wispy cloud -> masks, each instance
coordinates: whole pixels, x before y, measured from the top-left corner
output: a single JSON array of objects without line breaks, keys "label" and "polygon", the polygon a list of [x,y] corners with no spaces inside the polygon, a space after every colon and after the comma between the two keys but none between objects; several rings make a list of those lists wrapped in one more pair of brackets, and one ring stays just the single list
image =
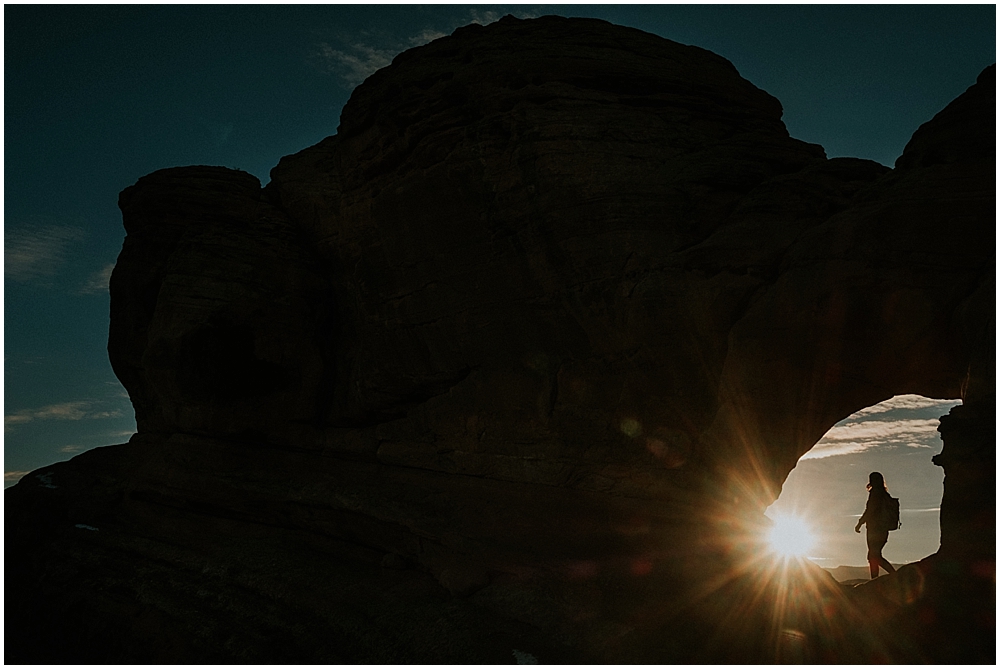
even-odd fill
[{"label": "wispy cloud", "polygon": [[48,279],[55,275],[66,259],[67,251],[72,243],[81,240],[85,235],[81,229],[70,226],[47,225],[42,227],[5,230],[4,239],[4,279],[20,282],[30,282]]},{"label": "wispy cloud", "polygon": [[448,35],[457,28],[471,23],[485,25],[495,22],[508,13],[523,18],[533,18],[538,15],[519,7],[513,7],[504,12],[488,9],[472,8],[465,14],[455,15],[452,22],[444,26],[427,26],[419,28],[410,36],[403,38],[365,34],[347,39],[339,39],[319,43],[312,54],[312,59],[319,63],[321,68],[338,76],[348,87],[355,87],[376,71],[390,64],[396,55],[407,49],[422,45]]},{"label": "wispy cloud", "polygon": [[889,440],[899,441],[916,437],[922,438],[935,435],[939,424],[939,419],[906,419],[902,420],[882,420],[862,421],[835,426],[825,435],[824,440],[829,441],[852,441],[883,442]]},{"label": "wispy cloud", "polygon": [[31,416],[36,419],[77,420],[87,417],[87,413],[86,408],[90,406],[88,402],[72,402],[47,406],[39,409],[31,410]]},{"label": "wispy cloud", "polygon": [[470,10],[470,23],[485,25],[498,21],[503,15],[496,11],[490,10],[482,10],[475,8]]},{"label": "wispy cloud", "polygon": [[929,409],[933,414],[942,415],[958,402],[954,400],[935,400],[913,395],[899,396],[857,412],[832,428],[827,433],[801,460],[818,459],[867,451],[871,449],[904,446],[912,448],[937,448],[940,444],[938,432],[939,419],[926,417]]},{"label": "wispy cloud", "polygon": [[408,41],[411,46],[420,46],[428,43],[436,39],[447,36],[447,33],[432,29],[425,29],[415,35],[410,37]]},{"label": "wispy cloud", "polygon": [[800,458],[800,460],[821,459],[834,456],[843,455],[862,452],[873,447],[874,445],[855,442],[827,443],[820,441],[813,448]]},{"label": "wispy cloud", "polygon": [[80,445],[71,444],[62,447],[58,450],[62,453],[77,453],[85,449],[85,447]]},{"label": "wispy cloud", "polygon": [[393,49],[379,48],[358,42],[343,45],[340,49],[335,49],[327,43],[321,43],[315,55],[324,65],[327,70],[339,76],[347,86],[355,87],[376,71],[390,64],[393,58],[402,49]]},{"label": "wispy cloud", "polygon": [[958,400],[941,400],[931,399],[917,395],[900,395],[859,411],[852,415],[852,418],[867,416],[899,410],[918,410],[936,408],[941,410],[943,415],[952,406],[956,404]]},{"label": "wispy cloud", "polygon": [[92,411],[94,402],[88,401],[76,401],[49,405],[38,408],[21,410],[5,415],[5,430],[10,430],[13,426],[39,420],[72,420],[113,418],[121,416],[122,412],[118,410],[106,411]]},{"label": "wispy cloud", "polygon": [[86,283],[82,286],[79,292],[82,294],[99,294],[108,292],[110,278],[116,263],[109,263],[99,270],[93,273]]},{"label": "wispy cloud", "polygon": [[5,471],[4,476],[4,483],[15,483],[18,481],[24,476],[31,472],[27,471]]},{"label": "wispy cloud", "polygon": [[113,410],[112,411],[108,411],[92,412],[86,417],[94,419],[101,419],[121,417],[122,413],[120,410]]},{"label": "wispy cloud", "polygon": [[538,18],[541,14],[521,6],[511,6],[502,11],[488,10],[484,10],[477,8],[470,9],[468,23],[476,23],[482,25],[487,25],[499,20],[508,14],[521,19],[527,19]]}]

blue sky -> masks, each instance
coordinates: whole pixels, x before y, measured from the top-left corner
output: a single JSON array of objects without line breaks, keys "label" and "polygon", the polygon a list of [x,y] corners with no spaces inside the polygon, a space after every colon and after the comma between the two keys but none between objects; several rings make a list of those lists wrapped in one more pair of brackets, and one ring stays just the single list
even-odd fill
[{"label": "blue sky", "polygon": [[[340,112],[354,86],[396,54],[473,22],[488,23],[508,13],[525,18],[548,14],[597,17],[712,50],[732,61],[743,76],[783,102],[785,123],[794,137],[824,145],[828,155],[869,158],[891,166],[914,130],[972,84],[981,70],[995,61],[995,6],[937,6],[559,5],[109,6],[4,6],[5,53],[4,292],[4,458],[6,486],[23,473],[97,446],[126,441],[136,426],[127,395],[112,373],[106,354],[109,302],[106,282],[124,238],[116,195],[143,175],[164,167],[194,164],[224,165],[249,171],[265,182],[277,161],[336,132]],[[881,452],[880,465],[928,462],[933,448],[874,448],[804,461],[794,472],[786,489],[807,470],[853,459],[862,470]],[[866,470],[857,496],[860,514]],[[940,500],[939,481],[928,488]],[[928,417],[942,407],[923,407]]]}]

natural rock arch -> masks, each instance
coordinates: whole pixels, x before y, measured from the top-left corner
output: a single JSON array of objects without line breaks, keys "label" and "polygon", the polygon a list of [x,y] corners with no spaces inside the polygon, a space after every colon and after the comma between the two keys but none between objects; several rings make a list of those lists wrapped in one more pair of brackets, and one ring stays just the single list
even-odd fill
[{"label": "natural rock arch", "polygon": [[[251,175],[215,167],[172,168],[142,178],[119,197],[128,235],[111,281],[110,361],[133,401],[140,434],[127,446],[89,453],[50,471],[76,482],[63,509],[26,483],[14,487],[8,508],[41,510],[14,523],[24,568],[77,546],[40,539],[30,523],[53,529],[64,515],[94,528],[110,522],[120,533],[96,533],[85,552],[95,560],[138,550],[141,565],[161,565],[166,549],[131,539],[139,526],[178,550],[177,567],[161,572],[162,597],[144,600],[142,611],[166,621],[153,632],[115,599],[101,599],[105,620],[130,631],[115,638],[120,657],[142,657],[151,638],[163,658],[227,657],[229,630],[277,629],[287,643],[271,646],[249,631],[239,642],[261,661],[509,661],[510,650],[482,641],[486,629],[498,639],[533,639],[523,651],[551,661],[774,660],[770,620],[749,614],[738,637],[715,644],[693,643],[728,617],[724,604],[765,583],[756,573],[728,571],[741,559],[733,538],[763,512],[796,460],[838,419],[899,392],[965,400],[944,423],[946,483],[941,554],[971,569],[996,552],[985,523],[992,512],[994,369],[994,69],[916,133],[893,171],[863,159],[826,159],[822,149],[788,137],[778,101],[741,78],[730,63],[712,53],[604,22],[550,17],[469,27],[401,55],[354,91],[336,135],[281,161],[265,189]],[[954,657],[923,644],[918,613],[895,607],[885,617],[907,618],[914,632],[889,650],[895,659],[982,658],[982,644],[957,644]],[[40,625],[28,635],[60,662],[59,647],[86,646],[102,662],[97,633],[50,639]],[[193,632],[201,590],[238,603],[218,611],[208,640]],[[816,646],[814,657],[862,661],[883,641],[851,636],[853,645]],[[45,587],[64,602],[79,590],[54,578]],[[371,604],[372,628],[359,632],[352,611]],[[454,596],[452,619],[422,593]],[[208,557],[226,568],[204,578],[192,574]],[[444,621],[445,632],[408,627],[422,617]],[[143,581],[131,566],[117,582],[129,592]],[[342,572],[361,585],[339,588],[324,582]],[[17,591],[30,628],[33,593]],[[324,550],[338,568],[320,568],[311,556]],[[226,379],[226,370],[252,370],[252,378]],[[947,589],[939,586],[927,603],[947,602]],[[227,540],[221,549],[203,538],[216,531]],[[846,621],[853,605],[836,599]],[[947,582],[930,564],[927,579]]]},{"label": "natural rock arch", "polygon": [[940,546],[940,506],[943,495],[944,470],[932,462],[932,457],[940,452],[942,445],[939,434],[940,418],[956,405],[956,401],[936,400],[916,395],[902,395],[868,407],[839,422],[808,452],[801,457],[782,485],[779,497],[767,510],[768,517],[790,516],[801,519],[816,540],[809,558],[823,567],[853,566],[858,568],[850,578],[860,578],[865,560],[864,536],[853,533],[854,522],[863,510],[866,498],[865,485],[869,471],[879,471],[885,476],[891,494],[901,500],[902,528],[890,536],[885,555],[894,565],[915,562],[937,552]]}]

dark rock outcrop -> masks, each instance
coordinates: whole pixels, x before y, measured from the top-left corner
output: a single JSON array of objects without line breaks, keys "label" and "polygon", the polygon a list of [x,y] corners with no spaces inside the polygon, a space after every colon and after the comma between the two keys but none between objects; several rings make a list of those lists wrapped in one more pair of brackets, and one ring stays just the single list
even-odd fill
[{"label": "dark rock outcrop", "polygon": [[[111,362],[134,403],[139,432],[129,444],[98,449],[40,471],[54,489],[29,476],[7,493],[7,658],[15,662],[511,662],[527,653],[545,662],[993,661],[995,551],[994,69],[916,133],[893,170],[866,160],[826,158],[822,148],[788,137],[778,101],[741,78],[730,63],[709,52],[599,21],[547,18],[467,27],[401,55],[354,91],[336,135],[279,162],[266,189],[248,174],[212,167],[174,168],[146,176],[119,197],[128,235],[112,279]],[[904,392],[965,401],[942,424],[946,481],[940,553],[882,583],[847,593],[820,570],[801,565],[779,574],[761,560],[755,532],[792,466],[835,422],[864,407]]]}]

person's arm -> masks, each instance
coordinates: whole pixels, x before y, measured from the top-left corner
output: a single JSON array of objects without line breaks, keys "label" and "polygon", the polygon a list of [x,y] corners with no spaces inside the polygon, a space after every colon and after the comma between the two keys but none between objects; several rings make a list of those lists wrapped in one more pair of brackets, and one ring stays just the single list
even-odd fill
[{"label": "person's arm", "polygon": [[871,502],[871,498],[870,496],[867,502],[865,510],[862,515],[859,519],[856,525],[855,530],[856,533],[860,533],[861,526],[866,523],[868,519]]}]

